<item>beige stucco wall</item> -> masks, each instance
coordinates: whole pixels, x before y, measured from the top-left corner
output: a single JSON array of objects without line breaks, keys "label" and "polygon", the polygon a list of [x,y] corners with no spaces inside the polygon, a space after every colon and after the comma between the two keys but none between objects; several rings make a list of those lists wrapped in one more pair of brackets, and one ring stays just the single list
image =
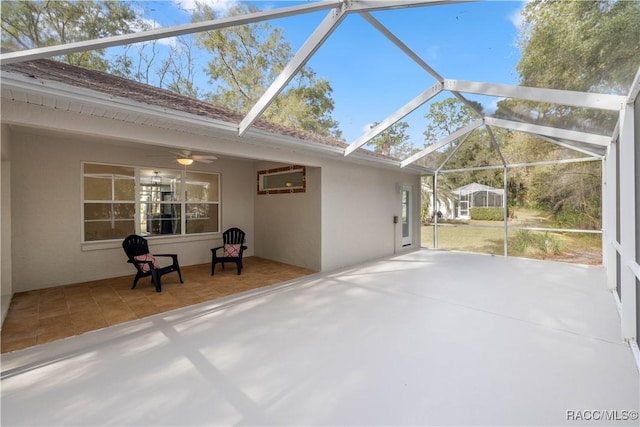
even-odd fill
[{"label": "beige stucco wall", "polygon": [[[336,164],[327,163],[322,169],[323,190],[322,195],[322,270],[329,270],[420,247],[419,201],[420,177],[399,171],[385,170],[363,165],[351,165],[348,169]],[[402,247],[401,224],[393,224],[393,216],[401,217],[401,189],[404,184],[412,187],[412,215],[413,219],[412,236],[412,246]]]},{"label": "beige stucco wall", "polygon": [[[255,219],[256,241],[256,255],[266,258],[319,271],[321,267],[321,245],[322,241],[320,208],[321,186],[321,177],[320,168],[306,166],[306,192],[289,194],[258,194],[255,190]],[[266,170],[282,166],[282,164],[259,162],[256,170]]]},{"label": "beige stucco wall", "polygon": [[[248,254],[325,271],[419,247],[419,176],[394,168],[382,168],[367,161],[356,163],[345,160],[342,154],[329,151],[319,155],[293,143],[291,148],[274,147],[259,140],[233,139],[227,133],[220,137],[197,135],[73,113],[3,99],[3,123],[11,124],[11,201],[13,249],[13,292],[132,274],[131,267],[125,263],[120,243],[81,245],[81,161],[88,161],[175,169],[175,161],[170,157],[157,157],[167,147],[178,147],[187,140],[190,148],[215,152],[220,159],[210,165],[195,164],[192,169],[221,173],[222,197],[222,230],[236,225],[247,232]],[[300,164],[307,166],[308,190],[305,194],[262,196],[256,195],[256,172],[280,164]],[[152,252],[177,252],[182,266],[210,262],[210,247],[220,243],[220,236],[200,238],[164,237],[149,240]],[[401,244],[401,225],[393,223],[393,217],[401,214],[401,185],[411,185],[413,189],[413,246],[403,248]]]},{"label": "beige stucco wall", "polygon": [[[13,129],[11,180],[12,184],[13,292],[18,292],[78,282],[132,274],[131,266],[126,263],[124,254],[119,241],[108,244],[81,244],[81,161],[87,161],[142,166],[169,167],[176,168],[172,157],[151,157],[142,148],[130,148],[126,145],[112,145],[110,141],[52,132],[37,132]],[[222,203],[222,229],[237,225],[247,232],[249,249],[247,255],[253,254],[253,220],[254,166],[252,162],[226,159],[217,161],[210,165],[196,164],[191,169],[221,173]],[[178,253],[181,266],[210,262],[210,248],[220,243],[220,237],[208,236],[149,239],[151,252]]]},{"label": "beige stucco wall", "polygon": [[1,319],[3,321],[7,313],[13,292],[12,281],[11,234],[11,188],[10,173],[11,169],[10,156],[10,143],[11,133],[8,126],[3,125],[0,130],[0,228],[0,289]]}]

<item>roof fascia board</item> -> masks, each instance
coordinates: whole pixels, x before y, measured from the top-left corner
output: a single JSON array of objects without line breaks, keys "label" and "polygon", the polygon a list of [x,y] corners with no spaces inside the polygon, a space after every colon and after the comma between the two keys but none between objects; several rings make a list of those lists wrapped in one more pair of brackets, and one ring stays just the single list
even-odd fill
[{"label": "roof fascia board", "polygon": [[35,94],[55,97],[75,102],[79,101],[91,105],[97,105],[136,114],[144,114],[165,120],[207,128],[215,128],[219,131],[236,134],[236,126],[228,122],[196,115],[168,108],[143,103],[126,98],[114,97],[105,93],[91,90],[56,82],[37,80],[39,84],[34,86],[34,79],[24,76],[0,71],[3,89],[16,89]]},{"label": "roof fascia board", "polygon": [[551,160],[525,163],[516,163],[504,165],[481,166],[468,168],[453,169],[441,170],[440,173],[454,173],[485,170],[491,170],[508,168],[527,167],[532,166],[549,165],[558,164],[575,163],[595,161],[601,161],[602,157],[592,156],[594,157],[589,157],[570,159]]},{"label": "roof fascia board", "polygon": [[248,113],[241,122],[238,131],[241,137],[247,130],[262,114],[308,60],[317,50],[346,16],[344,8],[336,9],[335,9],[328,14],[318,26],[296,54],[265,92]]},{"label": "roof fascia board", "polygon": [[218,19],[144,31],[135,33],[108,37],[47,47],[38,48],[15,52],[0,54],[0,64],[8,64],[50,57],[60,55],[135,43],[225,28],[232,26],[247,24],[330,9],[341,5],[344,0],[324,0],[301,5],[287,7],[235,16],[231,16]]},{"label": "roof fascia board", "polygon": [[[219,135],[227,138],[231,141],[239,141],[236,124],[167,108],[150,105],[125,98],[116,98],[104,93],[68,85],[63,83],[38,80],[17,74],[0,71],[3,92],[7,90],[21,90],[35,95],[56,97],[60,99],[84,103],[86,105],[116,109],[121,111],[145,116],[165,122],[198,129],[202,132],[193,132],[202,135]],[[252,128],[245,136],[243,140],[253,143],[261,143],[266,140],[281,148],[285,145],[290,148],[303,149],[318,154],[329,154],[343,158],[344,148],[304,140],[263,130]],[[353,157],[358,160],[372,162],[379,166],[391,167],[398,169],[400,162],[396,160],[379,158],[365,153],[357,153]],[[430,169],[422,167],[415,167],[411,171],[417,173],[432,173]]]},{"label": "roof fascia board", "polygon": [[446,90],[500,97],[521,99],[533,101],[607,110],[614,111],[619,111],[626,100],[624,96],[561,90],[508,85],[500,84],[476,82],[445,79],[444,86]]},{"label": "roof fascia board", "polygon": [[[294,151],[307,151],[334,158],[337,157],[344,159],[343,152],[343,148],[339,147],[326,145],[312,141],[307,141],[298,139],[285,135],[275,134],[261,129],[251,128],[246,132],[245,137],[249,137],[253,140],[259,140],[279,148],[285,147],[290,148]],[[400,162],[397,160],[381,158],[364,153],[356,153],[349,157],[350,161],[394,169],[398,170]],[[421,173],[432,173],[431,169],[422,167],[410,169],[409,172]]]},{"label": "roof fascia board", "polygon": [[349,145],[345,150],[344,155],[347,156],[376,136],[401,119],[419,107],[432,98],[439,94],[442,90],[442,84],[436,83],[435,85],[425,90],[418,96],[389,116]]},{"label": "roof fascia board", "polygon": [[479,119],[462,128],[461,128],[444,138],[430,146],[406,159],[401,162],[401,167],[403,168],[409,164],[410,164],[445,145],[483,125],[484,123],[483,119]]},{"label": "roof fascia board", "polygon": [[485,119],[486,124],[498,127],[526,132],[546,136],[584,143],[604,147],[608,146],[610,142],[610,136],[605,136],[576,131],[562,129],[513,121],[487,117]]}]

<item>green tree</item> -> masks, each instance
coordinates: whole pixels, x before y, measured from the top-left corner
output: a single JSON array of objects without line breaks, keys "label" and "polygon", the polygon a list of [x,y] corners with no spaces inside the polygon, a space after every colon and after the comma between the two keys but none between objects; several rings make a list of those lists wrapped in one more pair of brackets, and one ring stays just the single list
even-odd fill
[{"label": "green tree", "polygon": [[[216,88],[211,96],[212,102],[240,112],[248,112],[277,77],[292,57],[291,48],[280,29],[271,27],[268,23],[256,23],[207,32],[199,35],[197,41],[199,45],[211,53],[207,71]],[[337,123],[331,116],[334,106],[330,82],[318,78],[312,68],[304,67],[264,113],[264,118],[283,125],[305,130],[324,136],[340,137]],[[198,4],[193,16],[194,22],[218,18],[217,13],[210,6]],[[238,6],[229,11],[232,16],[256,11],[254,7]]]},{"label": "green tree", "polygon": [[[131,4],[116,0],[105,0],[101,1],[87,0],[80,1],[62,0],[55,1],[41,0],[32,1],[1,1],[1,37],[2,47],[9,50],[22,50],[100,38],[133,32],[139,23]],[[104,50],[93,50],[63,55],[62,60],[70,64],[106,71],[108,67],[108,63],[104,56]]]},{"label": "green tree", "polygon": [[[411,154],[412,146],[408,141],[410,137],[406,132],[409,130],[409,124],[404,121],[400,121],[393,124],[384,131],[369,141],[368,144],[375,152],[388,156],[400,159],[404,158]],[[370,126],[371,129],[379,123],[375,123]]]},{"label": "green tree", "polygon": [[[524,24],[519,39],[522,55],[517,67],[522,85],[591,92],[625,94],[640,64],[640,1],[568,1],[534,0],[527,3],[523,11]],[[531,168],[521,175],[525,197],[521,202],[552,211],[561,224],[572,226],[599,227],[601,185],[599,161],[580,164],[569,164]],[[617,119],[614,113],[541,103],[505,100],[500,102],[496,116],[507,117],[530,122],[601,133],[611,131]],[[536,155],[544,154],[544,158],[559,158],[564,149],[554,145],[537,143]],[[532,139],[528,138],[527,144],[532,144]]]},{"label": "green tree", "polygon": [[[474,121],[478,116],[472,108],[454,97],[451,97],[439,102],[435,102],[430,105],[429,111],[425,116],[428,123],[426,129],[423,133],[425,137],[425,147],[432,144]],[[475,101],[471,101],[478,111],[482,111],[482,105]]]},{"label": "green tree", "polygon": [[640,64],[640,1],[614,1],[610,0],[584,1],[533,0],[528,2],[523,10],[524,25],[519,39],[522,55],[517,67],[520,73],[522,85],[581,91],[612,92],[625,95]]}]

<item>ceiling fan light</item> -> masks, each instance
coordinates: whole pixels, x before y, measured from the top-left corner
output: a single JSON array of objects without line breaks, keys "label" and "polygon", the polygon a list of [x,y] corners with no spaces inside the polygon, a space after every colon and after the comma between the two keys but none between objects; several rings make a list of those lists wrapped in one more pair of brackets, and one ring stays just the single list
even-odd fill
[{"label": "ceiling fan light", "polygon": [[176,159],[178,163],[182,165],[187,166],[191,165],[193,163],[193,159],[189,158],[179,158],[177,159]]}]

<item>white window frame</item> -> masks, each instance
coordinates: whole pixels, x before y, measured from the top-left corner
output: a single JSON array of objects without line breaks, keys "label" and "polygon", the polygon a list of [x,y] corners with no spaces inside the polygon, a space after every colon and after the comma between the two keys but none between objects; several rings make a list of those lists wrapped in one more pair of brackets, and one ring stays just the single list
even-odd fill
[{"label": "white window frame", "polygon": [[[141,192],[142,188],[140,171],[144,169],[153,169],[153,167],[128,165],[89,161],[82,161],[80,170],[81,188],[80,194],[81,238],[81,244],[85,247],[89,245],[100,247],[106,244],[110,247],[109,243],[120,242],[122,238],[91,240],[85,240],[85,203],[86,205],[84,188],[85,182],[85,165],[89,164],[96,165],[130,168],[134,169],[135,188],[134,201],[119,201],[115,200],[103,201],[94,201],[92,200],[88,203],[95,202],[111,203],[124,202],[134,204],[134,229],[136,234],[145,236],[146,239],[171,238],[180,238],[217,235],[221,233],[221,216],[222,212],[221,193],[221,174],[217,172],[194,171],[183,169],[157,168],[163,170],[171,170],[180,173],[181,179],[180,193],[179,200],[172,202],[180,206],[180,233],[172,234],[147,234],[141,231],[141,226],[140,214],[142,211],[142,207]],[[187,188],[186,183],[187,174],[191,172],[217,176],[217,201],[200,202],[186,201],[186,195]],[[217,231],[210,231],[198,233],[187,233],[187,223],[186,212],[188,204],[205,204],[217,207]]]}]

